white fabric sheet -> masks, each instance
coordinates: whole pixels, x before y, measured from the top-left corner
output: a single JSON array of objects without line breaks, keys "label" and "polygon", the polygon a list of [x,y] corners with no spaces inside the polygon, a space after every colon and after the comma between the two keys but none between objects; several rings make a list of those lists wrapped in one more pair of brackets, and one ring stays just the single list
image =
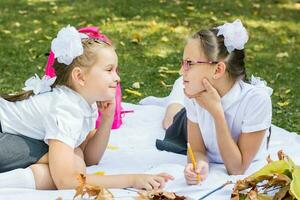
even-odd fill
[{"label": "white fabric sheet", "polygon": [[[226,172],[224,165],[218,164],[211,164],[209,175],[206,181],[200,185],[194,186],[187,186],[184,181],[183,170],[186,160],[185,156],[163,151],[158,151],[155,146],[155,142],[156,138],[163,139],[164,135],[164,131],[161,125],[165,110],[163,107],[148,105],[137,105],[122,103],[125,109],[133,109],[135,113],[127,113],[123,120],[124,122],[120,129],[112,131],[108,149],[106,151],[103,158],[97,166],[88,167],[88,173],[103,171],[107,174],[134,173],[151,173],[168,172],[174,176],[175,180],[167,183],[166,188],[169,191],[173,191],[183,195],[186,195],[194,199],[198,199],[210,191],[221,185],[228,180],[236,180],[252,173],[267,163],[265,160],[259,161],[252,163],[244,176],[229,176]],[[272,137],[269,151],[272,159],[277,159],[277,151],[281,149],[293,159],[298,165],[300,162],[300,135],[289,132],[276,126],[272,126]],[[0,189],[0,199],[11,200],[20,199],[24,200],[45,199],[53,200],[61,196],[64,200],[73,198],[76,190],[43,191],[9,188],[11,189]],[[229,199],[233,185],[229,185],[208,197],[206,199]],[[117,199],[134,199],[136,193],[114,188],[112,191]]]}]

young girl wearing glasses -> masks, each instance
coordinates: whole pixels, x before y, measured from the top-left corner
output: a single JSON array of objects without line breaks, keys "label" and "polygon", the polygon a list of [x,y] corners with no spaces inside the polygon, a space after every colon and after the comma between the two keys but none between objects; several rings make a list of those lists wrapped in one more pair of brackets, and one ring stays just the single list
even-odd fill
[{"label": "young girl wearing glasses", "polygon": [[[272,108],[270,96],[272,93],[272,89],[266,86],[265,82],[258,78],[252,77],[251,84],[245,82],[246,70],[244,61],[245,57],[244,46],[248,39],[248,35],[246,30],[239,19],[231,23],[226,23],[221,26],[207,30],[201,30],[195,34],[188,40],[183,53],[183,58],[181,72],[183,76],[176,81],[170,96],[171,102],[168,107],[163,125],[166,129],[166,135],[164,141],[158,140],[156,145],[158,149],[170,151],[186,154],[186,142],[189,142],[194,152],[197,161],[195,170],[189,160],[185,168],[184,175],[188,184],[195,184],[200,183],[196,176],[200,174],[202,182],[208,174],[209,168],[209,162],[218,163],[224,163],[228,173],[234,175],[243,174],[253,160],[262,157],[266,149],[269,132],[269,127],[271,126]],[[182,100],[178,99],[174,102],[174,97],[182,98]],[[185,102],[183,108],[181,101]]]}]

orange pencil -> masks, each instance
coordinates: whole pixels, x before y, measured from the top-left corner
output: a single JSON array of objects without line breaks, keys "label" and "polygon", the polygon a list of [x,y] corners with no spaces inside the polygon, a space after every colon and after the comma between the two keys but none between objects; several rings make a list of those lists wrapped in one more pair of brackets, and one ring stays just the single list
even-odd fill
[{"label": "orange pencil", "polygon": [[[187,143],[188,153],[189,156],[192,162],[194,170],[196,170],[197,166],[197,165],[194,155],[193,151],[189,143]],[[199,183],[201,179],[200,174],[197,173],[197,180]]]}]

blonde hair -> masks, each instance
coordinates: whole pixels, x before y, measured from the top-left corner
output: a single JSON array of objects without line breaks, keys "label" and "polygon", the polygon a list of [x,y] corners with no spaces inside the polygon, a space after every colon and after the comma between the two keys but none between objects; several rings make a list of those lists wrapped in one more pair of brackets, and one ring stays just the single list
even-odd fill
[{"label": "blonde hair", "polygon": [[[83,54],[75,58],[70,65],[66,65],[62,63],[59,63],[56,58],[52,67],[55,69],[56,77],[56,79],[54,83],[51,87],[53,88],[57,86],[65,85],[66,86],[71,87],[70,78],[72,72],[75,67],[85,68],[87,69],[93,66],[96,62],[98,57],[97,56],[97,49],[100,48],[104,48],[113,47],[112,45],[102,40],[94,38],[90,38],[86,39],[82,39],[83,50]],[[10,95],[6,94],[1,96],[3,98],[7,100],[12,102],[24,100],[28,98],[33,95],[33,91],[25,91],[14,95]]]}]

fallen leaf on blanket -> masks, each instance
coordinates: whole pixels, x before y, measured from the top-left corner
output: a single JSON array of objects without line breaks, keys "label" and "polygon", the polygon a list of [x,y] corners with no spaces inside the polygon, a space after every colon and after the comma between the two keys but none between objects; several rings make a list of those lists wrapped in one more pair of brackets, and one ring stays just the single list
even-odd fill
[{"label": "fallen leaf on blanket", "polygon": [[293,161],[282,151],[278,151],[278,159],[280,160],[275,161],[271,160],[269,156],[267,159],[268,164],[263,167],[258,171],[242,180],[237,181],[234,187],[233,191],[231,195],[231,200],[239,200],[245,199],[254,200],[274,199],[278,200],[291,199],[300,199],[300,166],[295,165]]},{"label": "fallen leaf on blanket", "polygon": [[153,190],[151,191],[140,191],[138,192],[139,196],[135,199],[138,200],[183,200],[187,199],[187,198],[183,196],[179,196],[175,193],[173,192],[169,192],[161,190]]},{"label": "fallen leaf on blanket", "polygon": [[111,150],[115,150],[119,149],[119,147],[114,145],[108,144],[107,147],[107,149]]},{"label": "fallen leaf on blanket", "polygon": [[94,173],[93,174],[101,176],[105,175],[105,172],[103,171],[99,171]]},{"label": "fallen leaf on blanket", "polygon": [[76,192],[73,198],[73,200],[78,196],[80,195],[82,199],[86,194],[88,197],[89,198],[94,198],[97,200],[114,200],[113,194],[108,190],[101,186],[97,186],[88,184],[86,184],[86,179],[85,175],[81,174],[78,176],[79,186],[75,188]]}]

